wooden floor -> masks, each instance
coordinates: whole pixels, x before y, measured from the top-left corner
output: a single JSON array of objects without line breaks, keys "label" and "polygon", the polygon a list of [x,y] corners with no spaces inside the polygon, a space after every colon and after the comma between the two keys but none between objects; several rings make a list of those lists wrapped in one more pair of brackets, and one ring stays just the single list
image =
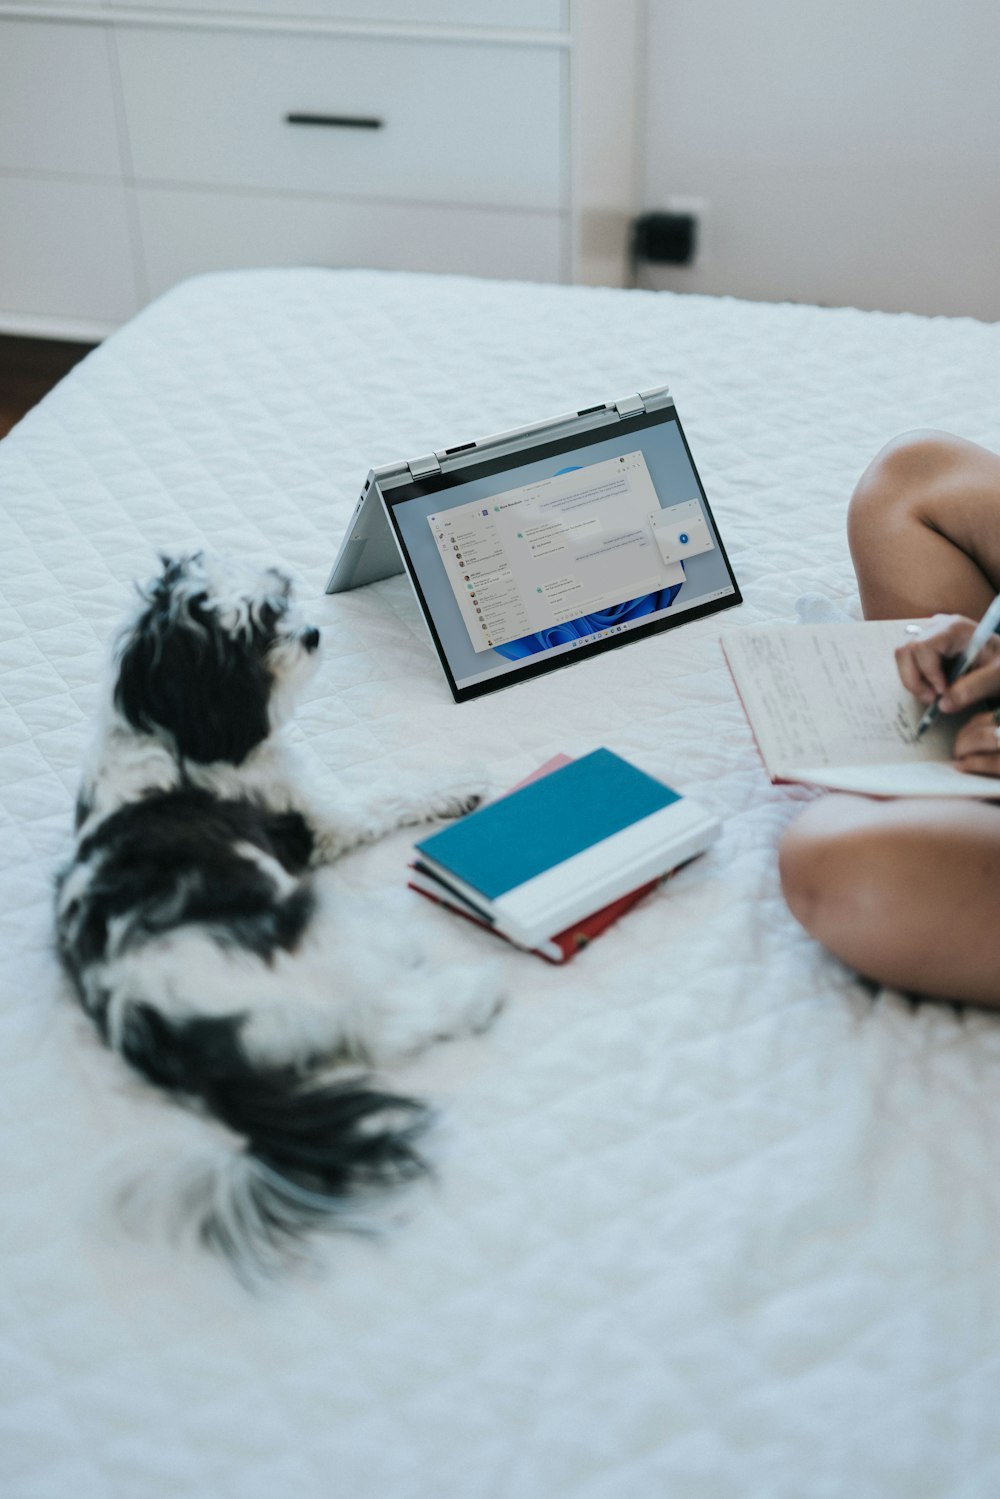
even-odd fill
[{"label": "wooden floor", "polygon": [[0,439],[73,367],[90,351],[93,345],[0,335]]}]

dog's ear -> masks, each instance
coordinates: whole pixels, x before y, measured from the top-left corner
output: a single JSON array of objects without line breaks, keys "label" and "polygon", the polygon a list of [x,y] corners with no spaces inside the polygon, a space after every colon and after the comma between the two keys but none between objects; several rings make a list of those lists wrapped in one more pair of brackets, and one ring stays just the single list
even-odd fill
[{"label": "dog's ear", "polygon": [[271,680],[253,640],[225,633],[203,590],[191,589],[184,562],[165,558],[163,574],[145,595],[148,604],[121,649],[113,701],[130,726],[141,732],[164,732],[173,738],[180,756],[203,763],[224,761],[238,765],[270,732],[268,705]]}]

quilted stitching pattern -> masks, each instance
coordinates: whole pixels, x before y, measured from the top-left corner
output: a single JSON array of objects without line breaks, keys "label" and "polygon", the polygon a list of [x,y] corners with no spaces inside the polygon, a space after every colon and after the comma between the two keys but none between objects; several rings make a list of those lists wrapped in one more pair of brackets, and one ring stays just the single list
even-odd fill
[{"label": "quilted stitching pattern", "polygon": [[[705,621],[459,709],[449,699],[410,592],[400,578],[335,600],[320,595],[330,560],[368,465],[665,381],[671,384],[747,602],[726,624],[792,618],[798,594],[852,595],[843,513],[855,477],[896,431],[931,424],[1000,446],[1000,329],[971,323],[687,297],[399,275],[291,271],[193,280],[154,305],[73,371],[0,447],[5,538],[0,616],[3,1150],[0,1154],[0,1490],[19,1499],[255,1499],[280,1493],[360,1499],[617,1499],[621,1496],[977,1498],[1000,1489],[1000,1291],[995,1269],[1000,1230],[1000,1025],[868,992],[800,934],[779,899],[773,847],[806,791],[768,786],[718,651],[718,621]],[[69,1004],[50,950],[49,883],[66,841],[77,774],[108,638],[158,548],[204,544],[292,567],[330,645],[296,732],[317,773],[355,786],[398,769],[486,764],[499,787],[552,754],[608,743],[710,803],[726,821],[721,843],[564,971],[506,954],[513,1000],[490,1035],[439,1048],[399,1074],[442,1104],[438,1183],[393,1204],[385,1237],[324,1245],[321,1272],[252,1301],[197,1255],[119,1235],[106,1198],[122,1167],[177,1151],[192,1124],[124,1075]],[[496,956],[490,940],[401,889],[403,834],[344,862],[342,875],[451,954]]]}]

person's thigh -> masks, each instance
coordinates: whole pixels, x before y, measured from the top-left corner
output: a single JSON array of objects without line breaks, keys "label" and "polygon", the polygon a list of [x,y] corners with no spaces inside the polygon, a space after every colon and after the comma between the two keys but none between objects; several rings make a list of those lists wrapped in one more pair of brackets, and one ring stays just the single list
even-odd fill
[{"label": "person's thigh", "polygon": [[909,799],[885,802],[832,794],[815,801],[785,835],[780,851],[781,882],[791,911],[809,933],[856,971],[890,986],[930,996],[1000,1006],[1000,806],[988,803]]},{"label": "person's thigh", "polygon": [[979,617],[1000,588],[1000,456],[976,444],[944,433],[920,432],[903,435],[886,446],[868,466],[855,488],[848,514],[848,537],[865,615],[869,618],[920,617],[942,612]]}]

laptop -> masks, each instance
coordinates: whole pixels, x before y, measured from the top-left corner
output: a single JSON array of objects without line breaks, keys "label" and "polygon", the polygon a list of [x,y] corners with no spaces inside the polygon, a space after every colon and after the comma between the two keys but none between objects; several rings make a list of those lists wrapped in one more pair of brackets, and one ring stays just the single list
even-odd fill
[{"label": "laptop", "polygon": [[735,606],[743,601],[668,389],[661,387],[370,471],[333,566],[325,591],[340,593],[405,571],[412,585],[455,702],[468,700]]}]

